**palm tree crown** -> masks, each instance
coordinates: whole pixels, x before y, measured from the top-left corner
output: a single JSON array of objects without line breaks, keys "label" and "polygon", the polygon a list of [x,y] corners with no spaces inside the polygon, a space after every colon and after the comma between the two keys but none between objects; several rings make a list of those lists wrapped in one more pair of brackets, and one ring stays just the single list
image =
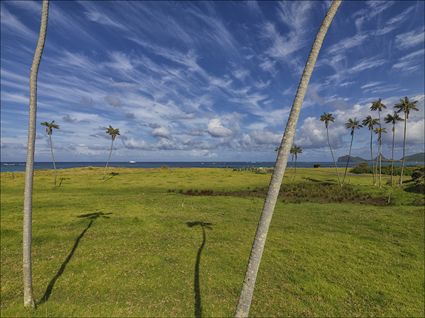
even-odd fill
[{"label": "palm tree crown", "polygon": [[328,127],[330,122],[334,122],[335,120],[334,116],[330,113],[326,113],[326,111],[322,116],[321,114],[320,120],[324,122],[326,127],[327,129]]},{"label": "palm tree crown", "polygon": [[399,116],[397,112],[392,113],[394,114],[388,114],[384,119],[386,123],[390,123],[394,125],[399,121],[404,121],[404,119],[403,118]]},{"label": "palm tree crown", "polygon": [[113,141],[114,139],[115,141],[116,136],[120,135],[120,133],[118,128],[113,128],[110,124],[109,126],[106,130],[106,133],[110,135]]},{"label": "palm tree crown", "polygon": [[373,130],[375,126],[379,124],[379,120],[376,118],[372,118],[372,116],[368,115],[362,122],[362,126],[366,127],[370,130]]},{"label": "palm tree crown", "polygon": [[379,128],[375,128],[374,131],[378,136],[378,141],[381,141],[382,139],[382,134],[387,132],[386,129],[387,128],[382,128],[383,127]]},{"label": "palm tree crown", "polygon": [[396,113],[404,112],[405,114],[406,119],[408,119],[411,110],[412,111],[413,110],[418,111],[417,105],[416,105],[418,101],[410,101],[408,97],[403,98],[405,99],[400,99],[400,102],[393,107],[396,109]]},{"label": "palm tree crown", "polygon": [[294,155],[295,158],[297,158],[297,155],[301,153],[302,153],[302,148],[294,144],[291,148],[290,151],[291,154]]},{"label": "palm tree crown", "polygon": [[45,121],[47,122],[42,122],[41,125],[46,127],[46,132],[48,135],[52,135],[53,129],[58,129],[60,128],[59,125],[55,124],[55,123],[54,119],[53,121],[49,123],[49,122]]},{"label": "palm tree crown", "polygon": [[372,107],[371,105],[370,110],[375,111],[379,111],[379,112],[386,108],[386,105],[383,104],[381,99],[377,99],[379,100],[372,102]]},{"label": "palm tree crown", "polygon": [[355,130],[356,129],[360,129],[362,126],[356,118],[352,119],[351,118],[345,123],[345,127],[348,129],[351,129],[351,135],[353,135]]}]

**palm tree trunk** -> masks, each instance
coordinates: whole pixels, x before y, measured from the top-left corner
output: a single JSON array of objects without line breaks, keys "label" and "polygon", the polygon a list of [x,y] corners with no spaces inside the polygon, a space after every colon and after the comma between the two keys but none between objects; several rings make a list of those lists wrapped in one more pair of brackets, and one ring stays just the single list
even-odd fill
[{"label": "palm tree trunk", "polygon": [[54,168],[54,184],[56,187],[57,173],[56,168],[56,164],[53,150],[53,146],[51,134],[49,134],[49,138],[51,153],[53,166]]},{"label": "palm tree trunk", "polygon": [[403,154],[402,163],[400,179],[399,184],[401,187],[403,183],[403,176],[405,160],[405,153],[406,139],[407,125],[407,121],[408,119],[406,115],[405,116],[404,127],[404,131],[403,148]]},{"label": "palm tree trunk", "polygon": [[297,171],[297,155],[295,155],[295,175]]},{"label": "palm tree trunk", "polygon": [[343,184],[345,183],[346,173],[347,175],[348,166],[350,161],[352,148],[353,141],[354,135],[354,130],[351,135],[351,141],[350,145],[348,158],[346,164],[344,175],[342,183]]},{"label": "palm tree trunk", "polygon": [[391,165],[391,185],[393,188],[393,184],[394,166],[394,155],[395,137],[395,123],[393,123],[393,127],[392,132],[393,132],[392,145]]},{"label": "palm tree trunk", "polygon": [[39,36],[31,68],[30,77],[30,90],[29,113],[28,138],[27,145],[27,152],[25,176],[24,205],[23,228],[23,278],[24,300],[24,306],[34,308],[35,306],[32,285],[32,259],[31,255],[32,237],[32,203],[34,164],[35,141],[36,133],[37,92],[37,81],[38,71],[44,47],[46,36],[48,17],[48,8],[49,4],[48,0],[43,0],[41,16],[41,23]]},{"label": "palm tree trunk", "polygon": [[382,149],[382,135],[380,135],[379,142],[379,188],[381,188],[382,184],[382,153],[381,155]]},{"label": "palm tree trunk", "polygon": [[287,163],[290,150],[293,140],[300,111],[317,58],[325,36],[342,0],[333,0],[315,39],[305,67],[296,94],[287,123],[285,131],[280,145],[267,196],[264,203],[263,210],[258,225],[250,255],[244,281],[235,314],[236,317],[247,317],[250,309],[257,275],[264,249],[266,239],[269,228]]},{"label": "palm tree trunk", "polygon": [[373,181],[373,185],[377,185],[376,184],[375,167],[373,155],[373,131],[371,128],[370,145],[370,149],[371,159],[372,167]]},{"label": "palm tree trunk", "polygon": [[341,187],[342,185],[340,179],[339,173],[337,165],[330,142],[329,134],[328,129],[328,127],[326,127],[327,135],[327,139],[329,147],[334,164],[336,173],[337,175],[338,183]]},{"label": "palm tree trunk", "polygon": [[109,161],[110,161],[113,149],[113,145],[114,141],[112,138],[110,150],[107,162],[106,163],[105,169],[104,172],[104,177],[105,177],[109,163]]},{"label": "palm tree trunk", "polygon": [[[378,154],[376,160],[376,173],[377,175],[379,188],[381,188],[381,166],[380,168],[381,159],[380,161],[381,155],[381,146],[380,135],[377,136],[379,137],[378,144]],[[379,109],[378,112],[379,128],[381,129],[380,111]],[[379,178],[378,175],[378,166],[379,168]]]}]

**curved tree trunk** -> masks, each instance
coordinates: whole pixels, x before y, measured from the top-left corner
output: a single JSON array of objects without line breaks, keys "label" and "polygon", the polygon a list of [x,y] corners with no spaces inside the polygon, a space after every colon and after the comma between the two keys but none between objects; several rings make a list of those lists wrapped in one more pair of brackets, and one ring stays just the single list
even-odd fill
[{"label": "curved tree trunk", "polygon": [[49,135],[49,139],[51,152],[52,160],[54,171],[54,184],[56,187],[57,175],[56,165],[53,149],[52,137],[50,133]]},{"label": "curved tree trunk", "polygon": [[330,142],[328,127],[326,127],[327,135],[327,139],[331,154],[334,164],[336,173],[337,175],[338,182],[340,186],[342,185],[340,179],[339,173],[337,165]]},{"label": "curved tree trunk", "polygon": [[406,141],[407,123],[408,118],[405,114],[404,128],[404,132],[403,147],[403,154],[402,163],[400,179],[399,184],[401,187],[403,183],[404,163],[405,165],[405,151]]},{"label": "curved tree trunk", "polygon": [[345,172],[344,170],[344,175],[342,183],[343,184],[345,183],[346,173],[347,175],[348,166],[350,161],[352,148],[353,141],[354,135],[354,131],[351,136],[351,141],[350,145],[348,158],[346,163]]},{"label": "curved tree trunk", "polygon": [[392,143],[392,147],[391,164],[391,185],[393,188],[393,184],[394,168],[394,155],[395,137],[395,123],[393,123],[393,127],[392,130],[393,134]]},{"label": "curved tree trunk", "polygon": [[24,306],[35,308],[32,286],[32,260],[31,256],[32,236],[32,199],[33,185],[35,140],[36,134],[37,91],[37,81],[38,71],[44,47],[46,36],[48,17],[48,8],[49,4],[48,0],[43,0],[41,18],[41,23],[39,36],[31,68],[30,77],[30,90],[29,113],[28,138],[27,145],[27,152],[25,176],[24,205],[23,230],[23,276],[24,298]]},{"label": "curved tree trunk", "polygon": [[373,155],[373,131],[371,128],[370,145],[370,149],[371,159],[372,167],[373,181],[373,185],[376,185],[376,182],[375,167]]},{"label": "curved tree trunk", "polygon": [[341,3],[341,0],[333,0],[315,39],[305,67],[296,94],[287,123],[285,131],[279,148],[274,170],[270,183],[268,193],[264,203],[263,210],[258,225],[250,255],[244,281],[235,314],[236,317],[247,317],[250,309],[257,275],[265,245],[267,234],[274,210],[287,163],[288,157],[295,133],[297,122],[301,108],[316,61],[325,36],[334,17]]}]

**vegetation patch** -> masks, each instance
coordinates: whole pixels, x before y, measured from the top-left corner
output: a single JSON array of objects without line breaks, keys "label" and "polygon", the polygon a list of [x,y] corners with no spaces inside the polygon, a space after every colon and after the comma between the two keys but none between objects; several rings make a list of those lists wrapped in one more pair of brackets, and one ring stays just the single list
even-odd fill
[{"label": "vegetation patch", "polygon": [[[324,203],[353,203],[377,205],[379,206],[388,205],[388,199],[383,196],[373,196],[370,194],[359,191],[356,187],[349,185],[340,186],[332,183],[323,182],[314,184],[308,183],[302,183],[282,184],[279,196],[283,202],[294,203],[303,203],[307,202]],[[183,190],[170,190],[170,192],[176,192],[190,196],[224,196],[247,197],[258,197],[265,198],[267,193],[268,187],[260,187],[258,188],[235,191],[216,191],[208,189],[200,190],[195,189]]]},{"label": "vegetation patch", "polygon": [[[351,169],[351,172],[355,174],[372,174],[373,172],[373,167],[368,165],[367,163],[360,163]],[[416,171],[422,169],[423,171],[424,167],[416,166],[407,166],[409,167],[404,167],[403,175],[408,176],[412,176],[412,174]],[[383,166],[381,169],[381,173],[385,175],[391,175],[391,166]],[[394,167],[394,175],[400,176],[401,172],[401,167]]]}]

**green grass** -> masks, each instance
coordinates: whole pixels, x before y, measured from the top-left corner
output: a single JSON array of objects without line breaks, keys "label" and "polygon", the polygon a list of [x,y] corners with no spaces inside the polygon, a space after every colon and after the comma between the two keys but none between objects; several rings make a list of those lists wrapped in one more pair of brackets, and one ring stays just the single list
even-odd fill
[{"label": "green grass", "polygon": [[[193,316],[195,312],[195,266],[203,238],[201,226],[188,227],[187,222],[210,222],[212,229],[206,229],[206,239],[199,262],[199,284],[203,316],[229,316],[233,314],[243,279],[251,245],[263,202],[260,196],[188,196],[174,190],[211,190],[217,192],[238,192],[267,187],[271,175],[225,169],[111,169],[119,174],[102,182],[102,168],[60,170],[60,175],[66,178],[60,188],[53,188],[53,174],[49,171],[36,171],[33,216],[33,278],[35,298],[39,301],[62,266],[63,272],[55,279],[49,299],[32,311],[23,309],[21,257],[23,173],[1,173],[1,316],[123,316]],[[374,197],[391,197],[391,206],[377,206],[352,202],[336,203],[311,202],[285,203],[280,199],[276,208],[258,278],[251,312],[251,316],[364,316],[411,317],[424,316],[424,210],[416,202],[423,202],[423,195],[396,189],[371,187],[371,175],[349,175],[349,183],[359,193],[367,193]],[[284,181],[288,185],[305,186],[313,190],[312,184],[336,182],[332,169],[298,169],[296,177],[290,168]],[[97,212],[106,214],[95,219],[80,216]]]}]

